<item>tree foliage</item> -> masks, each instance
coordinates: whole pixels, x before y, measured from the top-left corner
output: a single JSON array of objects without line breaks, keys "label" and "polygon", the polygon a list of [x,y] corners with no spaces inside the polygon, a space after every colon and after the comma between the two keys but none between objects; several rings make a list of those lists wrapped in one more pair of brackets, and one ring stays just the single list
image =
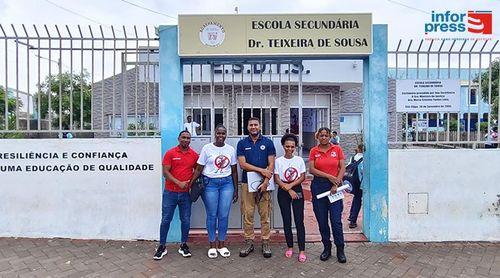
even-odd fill
[{"label": "tree foliage", "polygon": [[[59,128],[59,119],[62,118],[62,129],[69,129],[72,125],[74,129],[82,127],[85,129],[90,128],[91,116],[91,86],[88,80],[88,74],[86,71],[83,76],[67,73],[47,76],[41,86],[41,91],[33,96],[35,107],[38,107],[38,100],[40,97],[40,117],[43,119],[48,119],[49,113],[51,113],[53,127]],[[82,105],[83,107],[83,124],[81,121]],[[73,120],[73,125],[70,124],[72,114]],[[49,110],[49,93],[50,95],[50,111]],[[61,114],[59,109],[61,104]]]},{"label": "tree foliage", "polygon": [[[0,85],[0,130],[6,130],[5,121],[5,116],[6,108],[5,101],[7,97],[7,120],[8,130],[16,130],[16,97],[12,96],[9,96],[4,87]],[[0,138],[22,138],[22,134],[18,133],[0,133]],[[22,100],[18,99],[17,98],[19,107],[23,106]]]},{"label": "tree foliage", "polygon": [[[0,117],[4,117],[5,113],[5,96],[6,98],[5,88],[2,86],[0,86]],[[8,97],[8,101],[7,99],[8,105],[8,113],[11,114],[15,115],[16,103],[16,98],[14,97]],[[20,107],[22,106],[22,102],[20,100],[19,102]]]},{"label": "tree foliage", "polygon": [[[491,62],[490,67],[491,65],[491,100],[493,104],[491,107],[491,115],[490,115],[492,119],[498,119],[499,92],[499,87],[500,57]],[[481,96],[484,102],[488,103],[489,99],[490,81],[490,73],[489,69],[481,73]],[[475,83],[479,83],[479,74],[474,80]]]}]

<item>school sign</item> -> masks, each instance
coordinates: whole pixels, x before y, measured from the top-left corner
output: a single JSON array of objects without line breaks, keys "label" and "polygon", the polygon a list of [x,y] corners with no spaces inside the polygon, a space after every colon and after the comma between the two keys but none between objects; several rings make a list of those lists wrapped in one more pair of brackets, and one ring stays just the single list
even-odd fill
[{"label": "school sign", "polygon": [[242,56],[303,56],[326,55],[368,55],[372,53],[372,17],[370,13],[364,14],[301,14],[289,15],[285,14],[273,15],[179,15],[179,56],[184,57],[211,56],[227,56],[231,55]]}]

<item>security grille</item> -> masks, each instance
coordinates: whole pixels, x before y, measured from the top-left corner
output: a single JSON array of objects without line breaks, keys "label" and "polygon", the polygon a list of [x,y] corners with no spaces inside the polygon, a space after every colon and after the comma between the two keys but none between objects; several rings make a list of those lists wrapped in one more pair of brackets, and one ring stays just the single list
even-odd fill
[{"label": "security grille", "polygon": [[[498,126],[500,118],[500,109],[498,104],[500,76],[500,50],[498,46],[498,40],[454,40],[422,40],[416,44],[412,39],[406,43],[400,40],[395,51],[389,51],[389,127],[389,144],[393,147],[410,146],[433,147],[454,147],[481,148],[492,141],[492,129]],[[456,111],[421,111],[413,113],[402,113],[396,111],[396,81],[401,79],[434,80],[451,79],[460,80],[460,109]],[[496,138],[496,143],[500,143],[500,138]]]},{"label": "security grille", "polygon": [[63,137],[69,133],[78,137],[108,137],[159,136],[158,103],[158,40],[153,27],[116,28],[112,26],[37,26],[28,27],[24,25],[17,27],[13,25],[8,27],[0,25],[0,46],[0,75],[0,109],[0,137],[11,138]]}]

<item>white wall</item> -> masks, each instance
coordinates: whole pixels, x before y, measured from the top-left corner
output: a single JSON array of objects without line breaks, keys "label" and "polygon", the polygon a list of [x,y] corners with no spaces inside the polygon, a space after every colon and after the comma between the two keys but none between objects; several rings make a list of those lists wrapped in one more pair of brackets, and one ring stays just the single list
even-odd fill
[{"label": "white wall", "polygon": [[[449,150],[437,150],[414,149],[410,150],[389,150],[389,241],[500,241],[500,150],[463,150],[459,149]],[[428,203],[424,200],[428,197]]]},{"label": "white wall", "polygon": [[[53,237],[111,239],[157,239],[159,223],[161,215],[161,155],[160,138],[144,138],[142,139],[66,139],[0,140],[0,168],[9,165],[19,165],[23,171],[14,172],[0,171],[0,237]],[[70,154],[76,152],[126,152],[127,158],[76,159],[60,157],[65,153]],[[36,172],[26,172],[26,165],[69,165],[80,165],[80,171]],[[153,165],[153,170],[135,171],[98,171],[98,165],[123,165],[127,164]],[[59,159],[5,159],[5,153],[25,154],[31,152],[58,153]],[[82,171],[83,164],[97,166],[96,171]]]}]

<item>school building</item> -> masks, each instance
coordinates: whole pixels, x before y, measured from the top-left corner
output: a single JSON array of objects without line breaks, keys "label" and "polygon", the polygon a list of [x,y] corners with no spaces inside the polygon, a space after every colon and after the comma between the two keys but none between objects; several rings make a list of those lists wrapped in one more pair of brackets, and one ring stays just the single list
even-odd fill
[{"label": "school building", "polygon": [[[228,143],[233,145],[246,134],[246,120],[252,116],[261,118],[264,135],[272,137],[280,156],[279,137],[288,131],[300,136],[300,154],[305,156],[315,143],[314,132],[323,125],[338,131],[345,154],[352,154],[356,144],[362,142],[366,145],[363,206],[363,233],[369,241],[498,241],[498,189],[500,154],[499,149],[483,149],[485,134],[476,126],[483,121],[489,128],[498,125],[498,114],[494,110],[495,92],[490,89],[485,99],[483,83],[489,78],[475,80],[476,76],[498,76],[492,69],[500,54],[495,41],[454,43],[444,41],[436,44],[423,40],[418,49],[406,48],[388,49],[388,25],[372,23],[371,14],[326,14],[308,15],[287,15],[217,15],[179,16],[179,25],[162,26],[125,36],[101,32],[102,37],[95,37],[97,29],[83,30],[80,37],[64,32],[57,35],[48,28],[48,37],[28,29],[26,35],[6,34],[0,38],[26,47],[17,58],[4,46],[0,76],[6,76],[3,88],[14,88],[16,97],[22,90],[38,101],[25,112],[32,119],[22,124],[21,109],[5,109],[0,119],[0,139],[2,185],[0,189],[0,211],[6,212],[0,219],[0,236],[157,240],[163,184],[160,162],[163,152],[177,144],[177,135],[189,115],[201,125],[201,134],[193,139],[192,146],[196,149],[211,141],[216,124],[223,123],[228,129]],[[460,89],[453,96],[461,98],[459,109],[438,111],[422,109],[411,112],[398,111],[396,101],[398,94],[397,81],[404,80],[454,80]],[[199,201],[193,208],[193,227],[204,228],[203,206]],[[237,205],[231,211],[230,227],[241,229],[241,216]],[[180,221],[176,215],[171,226],[169,241],[178,241]],[[279,213],[275,208],[272,218],[273,229],[281,228]],[[448,58],[446,62],[421,64],[424,59],[432,60],[431,56]],[[253,28],[252,22],[271,22],[268,28]],[[73,132],[75,139],[63,139],[63,133]],[[33,133],[42,139],[29,139]],[[458,125],[450,125],[455,118]]]}]

